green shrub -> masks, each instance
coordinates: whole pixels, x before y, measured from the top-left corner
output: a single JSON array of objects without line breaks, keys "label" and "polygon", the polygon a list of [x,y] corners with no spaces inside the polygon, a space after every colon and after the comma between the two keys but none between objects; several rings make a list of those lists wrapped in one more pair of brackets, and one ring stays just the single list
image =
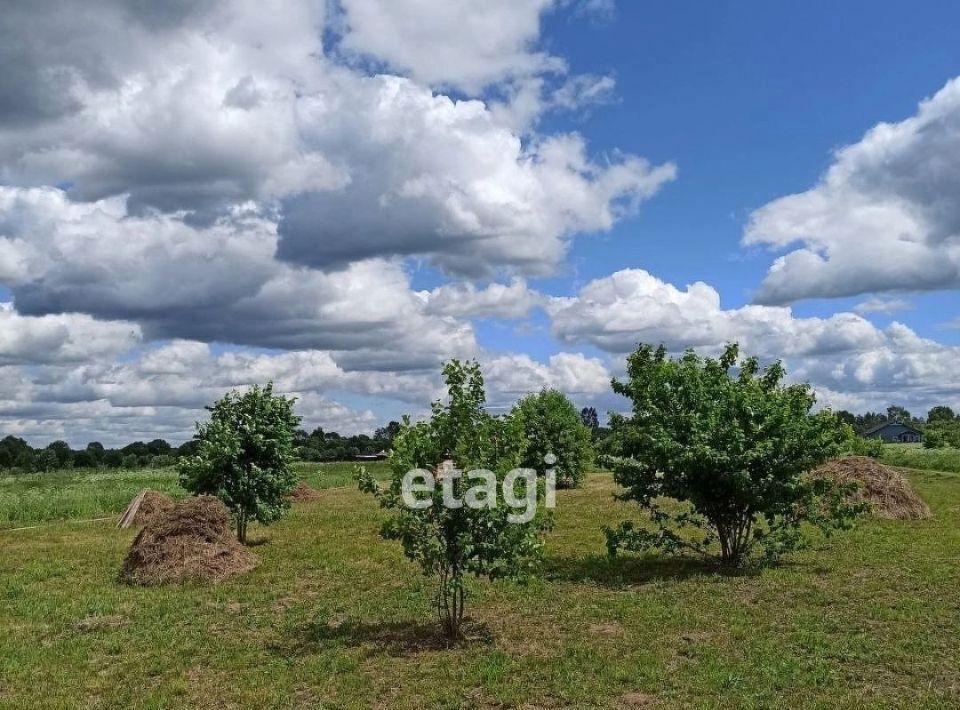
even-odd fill
[{"label": "green shrub", "polygon": [[924,431],[923,442],[925,448],[960,448],[960,421],[954,420],[949,421],[939,420],[934,423],[927,426]]},{"label": "green shrub", "polygon": [[543,471],[547,455],[552,454],[557,458],[553,465],[558,488],[578,488],[582,483],[586,468],[592,459],[591,432],[584,424],[580,414],[567,396],[555,389],[546,389],[538,393],[527,395],[516,406],[514,411],[522,419],[526,442],[522,463],[523,467]]},{"label": "green shrub", "polygon": [[868,438],[858,435],[853,428],[846,424],[843,424],[844,434],[843,453],[850,455],[865,456],[878,459],[882,456],[884,449],[884,443],[882,439],[878,438]]},{"label": "green shrub", "polygon": [[[844,431],[830,410],[810,414],[816,398],[807,384],[782,385],[785,371],[779,362],[761,370],[756,358],[738,361],[738,346],[730,345],[719,359],[702,358],[690,350],[677,360],[668,357],[665,349],[643,345],[627,359],[627,381],[614,381],[614,391],[633,401],[632,416],[611,415],[610,460],[617,482],[628,490],[620,497],[638,502],[649,513],[656,530],[647,530],[626,522],[617,529],[606,529],[609,552],[656,548],[670,552],[691,551],[715,557],[726,566],[742,566],[758,546],[768,561],[803,544],[801,525],[806,521],[817,523],[826,532],[847,526],[858,510],[842,503],[843,493],[826,481],[813,479],[804,474],[840,450]],[[672,498],[684,505],[678,513],[660,507],[660,498]]]}]

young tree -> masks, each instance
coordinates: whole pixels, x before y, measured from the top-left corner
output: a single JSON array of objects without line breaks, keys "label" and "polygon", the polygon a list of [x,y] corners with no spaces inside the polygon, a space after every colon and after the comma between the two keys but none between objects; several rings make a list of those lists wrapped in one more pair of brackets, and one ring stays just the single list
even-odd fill
[{"label": "young tree", "polygon": [[407,557],[419,564],[424,574],[438,577],[436,609],[446,635],[452,639],[461,638],[466,599],[466,580],[470,575],[489,578],[522,577],[535,561],[542,544],[540,534],[547,522],[540,511],[531,521],[510,521],[510,509],[487,498],[490,507],[449,507],[444,504],[441,485],[416,496],[425,507],[409,507],[402,498],[402,479],[410,470],[439,468],[438,474],[450,477],[454,496],[461,500],[469,481],[438,465],[446,459],[461,473],[482,469],[492,472],[499,487],[508,473],[519,465],[524,447],[522,422],[514,415],[495,417],[484,411],[484,383],[478,364],[448,361],[443,370],[448,389],[448,402],[434,402],[430,419],[413,424],[406,416],[394,438],[391,459],[393,478],[388,487],[381,488],[366,469],[358,467],[359,489],[378,497],[380,506],[393,512],[381,531],[382,537],[400,542]]},{"label": "young tree", "polygon": [[909,411],[903,407],[898,405],[892,405],[887,408],[887,421],[895,423],[910,423],[913,419]]},{"label": "young tree", "polygon": [[255,386],[243,394],[231,391],[209,409],[211,413],[209,422],[198,425],[194,439],[198,445],[197,453],[181,458],[178,465],[181,485],[195,495],[208,494],[217,496],[232,511],[239,541],[246,542],[248,521],[254,520],[266,525],[280,518],[289,506],[285,496],[296,484],[297,478],[291,467],[294,435],[300,420],[293,412],[294,399],[274,395],[272,383],[263,387]]},{"label": "young tree", "polygon": [[584,426],[593,431],[599,428],[599,417],[596,408],[592,407],[585,407],[580,411],[581,420]]},{"label": "young tree", "polygon": [[68,443],[62,440],[58,440],[49,444],[46,449],[54,454],[56,461],[55,468],[64,469],[73,467],[73,452]]},{"label": "young tree", "polygon": [[522,464],[526,468],[542,471],[547,455],[552,454],[557,458],[553,466],[556,472],[558,488],[576,488],[582,484],[586,468],[594,456],[591,447],[591,432],[583,423],[580,415],[571,401],[560,391],[553,389],[545,389],[538,393],[527,395],[518,402],[514,410],[523,421],[526,443]]},{"label": "young tree", "polygon": [[950,423],[955,421],[957,417],[952,409],[949,406],[940,405],[932,407],[928,412],[927,419],[927,424],[946,423]]},{"label": "young tree", "polygon": [[[806,473],[835,453],[842,442],[843,429],[829,410],[811,414],[815,397],[808,384],[782,385],[785,372],[779,361],[762,370],[754,357],[738,361],[738,347],[733,343],[719,359],[701,358],[691,350],[675,361],[663,349],[644,345],[627,358],[627,381],[614,381],[614,391],[632,400],[632,416],[612,415],[611,462],[616,481],[627,489],[621,498],[635,501],[648,510],[656,530],[650,531],[625,523],[615,530],[607,529],[608,551],[658,549],[669,551],[691,550],[718,558],[725,566],[742,567],[758,545],[767,561],[802,544],[801,522],[816,522],[826,533],[847,526],[860,508],[843,503],[846,491],[833,489],[827,481],[811,479]],[[665,497],[687,504],[675,513],[661,508],[657,500]]]}]

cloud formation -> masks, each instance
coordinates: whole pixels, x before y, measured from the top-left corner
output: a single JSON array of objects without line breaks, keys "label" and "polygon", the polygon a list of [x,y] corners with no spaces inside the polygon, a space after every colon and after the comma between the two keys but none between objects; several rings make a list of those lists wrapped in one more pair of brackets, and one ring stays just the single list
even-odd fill
[{"label": "cloud formation", "polygon": [[[120,357],[97,352],[92,359],[65,358],[20,362],[8,358],[17,352],[16,345],[0,339],[0,415],[5,433],[30,437],[45,442],[53,438],[65,438],[79,446],[94,438],[108,445],[128,443],[131,439],[165,437],[178,442],[192,436],[194,421],[202,417],[202,408],[232,389],[272,381],[278,391],[297,398],[296,410],[308,428],[319,426],[344,433],[368,432],[385,420],[384,412],[345,404],[342,400],[369,399],[394,402],[390,411],[425,412],[429,402],[444,395],[437,367],[420,371],[350,370],[341,366],[329,351],[312,350],[264,353],[235,349],[221,352],[199,341],[178,340],[125,350]],[[575,353],[558,353],[542,364],[523,354],[476,353],[484,369],[490,403],[509,407],[518,396],[545,387],[557,387],[575,396],[591,397],[608,389],[609,373],[602,361]]]},{"label": "cloud formation", "polygon": [[12,364],[43,364],[84,362],[90,359],[115,356],[130,349],[140,343],[142,336],[139,325],[119,321],[103,322],[82,314],[57,314],[38,317],[23,316],[17,313],[12,303],[0,303],[0,367]]},{"label": "cloud formation", "polygon": [[836,297],[875,292],[923,291],[960,288],[960,164],[955,157],[960,153],[960,79],[953,79],[933,97],[921,103],[915,115],[898,123],[879,123],[857,143],[839,150],[830,168],[816,186],[805,192],[782,197],[753,212],[742,239],[745,245],[766,245],[782,251],[799,242],[803,246],[777,258],[757,294],[758,303],[781,304],[807,298]]},{"label": "cloud formation", "polygon": [[57,188],[0,188],[0,281],[12,291],[19,313],[45,317],[71,310],[105,320],[135,321],[148,339],[182,338],[275,348],[320,348],[343,354],[340,362],[353,367],[399,368],[434,367],[444,357],[472,355],[477,350],[471,325],[428,312],[423,301],[410,290],[409,278],[399,263],[376,259],[352,264],[342,271],[327,273],[293,267],[273,259],[277,244],[276,223],[261,214],[239,210],[207,227],[192,226],[176,216],[155,214],[139,217],[128,214],[122,197],[90,203],[73,202]]},{"label": "cloud formation", "polygon": [[622,353],[632,351],[639,342],[665,343],[672,351],[692,347],[718,351],[727,342],[738,341],[750,352],[767,357],[825,354],[874,346],[880,343],[880,336],[870,322],[855,314],[842,313],[826,318],[797,318],[785,307],[751,306],[728,310],[722,308],[719,293],[708,284],[697,282],[682,290],[640,269],[628,269],[588,282],[575,297],[552,299],[546,307],[552,318],[554,334],[565,343],[588,342],[609,352]]},{"label": "cloud formation", "polygon": [[[374,257],[426,256],[451,273],[479,274],[505,267],[532,273],[547,273],[561,261],[570,238],[579,233],[606,230],[675,176],[672,164],[654,166],[636,155],[613,155],[594,161],[578,134],[539,135],[526,141],[482,100],[459,100],[433,91],[418,69],[424,61],[399,62],[412,77],[373,73],[343,64],[322,45],[321,36],[329,26],[323,3],[303,1],[269,4],[245,1],[186,4],[164,12],[140,3],[102,0],[72,9],[22,3],[4,18],[2,34],[24,54],[5,80],[13,100],[0,107],[0,183],[25,186],[66,185],[70,200],[89,203],[124,195],[131,214],[141,216],[155,210],[206,226],[249,200],[277,209],[280,259],[324,270],[341,269],[351,262]],[[467,18],[449,3],[383,3],[343,2],[348,25],[340,43],[392,56],[434,56],[430,64],[472,82],[463,72],[474,66],[488,82],[522,74],[526,81],[563,64],[532,50],[546,1],[472,4]],[[568,107],[603,94],[606,83],[578,80],[558,95]],[[464,43],[476,27],[500,27]],[[447,48],[463,60],[435,61]],[[383,23],[397,23],[394,32],[382,33]],[[559,101],[537,105],[538,113]]]},{"label": "cloud formation", "polygon": [[[764,304],[725,310],[716,289],[701,282],[680,289],[641,270],[624,270],[592,282],[571,298],[550,297],[535,289],[536,277],[558,272],[577,236],[610,230],[677,177],[676,166],[617,151],[597,155],[581,134],[556,129],[546,116],[616,101],[616,77],[601,67],[583,75],[540,36],[549,13],[610,17],[610,0],[338,0],[207,0],[155,3],[138,0],[90,0],[84,3],[11,0],[0,23],[0,418],[5,433],[122,443],[134,438],[186,438],[204,406],[231,388],[273,380],[280,390],[297,396],[307,423],[347,431],[365,430],[400,411],[419,411],[442,392],[437,368],[442,359],[477,357],[485,367],[491,400],[504,404],[541,387],[557,387],[603,409],[616,404],[609,390],[610,373],[639,339],[715,350],[734,338],[764,357],[786,356],[798,377],[808,377],[837,401],[868,402],[893,394],[956,397],[955,349],[924,339],[898,323],[881,330],[856,313],[802,319],[781,305],[797,298],[957,286],[958,226],[956,162],[960,84],[952,82],[905,122],[874,127],[860,143],[842,150],[819,186],[776,201],[754,213],[744,241],[784,250],[760,291]],[[588,350],[569,353],[544,342],[540,359],[483,345],[472,319],[523,319],[544,309],[559,342]],[[898,299],[865,299],[859,313],[894,312]],[[442,280],[424,291],[418,266],[436,266]]]},{"label": "cloud formation", "polygon": [[866,300],[856,305],[854,309],[858,314],[865,315],[871,313],[877,313],[889,315],[901,311],[908,310],[912,310],[914,307],[912,303],[906,299],[892,298],[884,298],[875,297]]},{"label": "cloud formation", "polygon": [[388,67],[429,86],[454,88],[475,96],[489,85],[516,78],[566,70],[566,61],[534,48],[539,37],[541,15],[557,3],[553,0],[487,0],[482,3],[442,0],[340,0],[344,16],[341,45],[345,50],[360,53],[385,63]]},{"label": "cloud formation", "polygon": [[906,402],[920,409],[935,401],[960,402],[960,382],[955,365],[960,349],[921,337],[898,321],[881,330],[859,315],[841,312],[826,318],[798,317],[787,307],[749,305],[734,309],[723,309],[718,291],[701,281],[680,289],[636,268],[588,282],[575,296],[550,299],[547,306],[555,335],[566,344],[588,343],[618,356],[630,352],[640,343],[664,344],[674,352],[690,347],[716,355],[727,342],[739,342],[744,353],[770,360],[784,358],[794,380],[808,380],[824,392],[824,402],[859,402],[861,408],[883,408],[892,402]]},{"label": "cloud formation", "polygon": [[533,308],[543,304],[545,298],[530,287],[521,279],[515,279],[509,284],[492,283],[484,288],[478,288],[471,282],[457,282],[446,284],[429,291],[423,291],[418,294],[425,300],[427,312],[432,314],[461,317],[495,317],[515,319],[527,316]]}]

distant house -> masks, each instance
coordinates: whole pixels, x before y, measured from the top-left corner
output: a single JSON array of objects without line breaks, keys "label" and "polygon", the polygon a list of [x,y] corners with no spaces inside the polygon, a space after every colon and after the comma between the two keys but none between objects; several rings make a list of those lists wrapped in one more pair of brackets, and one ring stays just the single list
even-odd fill
[{"label": "distant house", "polygon": [[389,453],[385,451],[381,450],[382,451],[372,454],[359,454],[354,457],[355,460],[366,461],[371,461],[384,460],[389,457]]},{"label": "distant house", "polygon": [[912,426],[897,422],[888,422],[872,428],[863,433],[864,438],[879,438],[886,442],[895,443],[918,443],[922,441],[922,432]]}]

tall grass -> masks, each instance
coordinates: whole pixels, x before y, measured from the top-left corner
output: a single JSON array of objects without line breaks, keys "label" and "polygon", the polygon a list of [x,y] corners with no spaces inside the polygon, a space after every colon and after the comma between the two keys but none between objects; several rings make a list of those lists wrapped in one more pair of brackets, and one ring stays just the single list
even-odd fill
[{"label": "tall grass", "polygon": [[117,470],[86,472],[66,471],[5,475],[0,477],[0,529],[59,519],[89,519],[121,512],[138,491],[148,488],[179,496],[186,495],[177,482],[177,474],[174,469]]},{"label": "tall grass", "polygon": [[960,449],[947,448],[943,449],[925,449],[921,444],[884,444],[880,460],[887,465],[916,469],[953,472],[960,473]]},{"label": "tall grass", "polygon": [[389,476],[389,464],[384,461],[360,462],[351,462],[327,462],[323,463],[301,462],[295,463],[294,468],[308,484],[316,488],[321,489],[349,486],[356,486],[354,475],[355,470],[358,465],[363,465],[379,479],[383,479]]},{"label": "tall grass", "polygon": [[[0,474],[0,529],[25,526],[48,521],[67,519],[92,519],[120,513],[140,489],[147,488],[163,492],[178,498],[187,494],[179,485],[175,468],[160,469],[120,470],[88,470],[82,469],[41,473]],[[355,465],[351,462],[311,463],[304,462],[295,464],[295,470],[311,485],[317,488],[330,488],[354,485],[353,473]],[[366,465],[378,477],[383,478],[389,470],[384,462],[374,462]]]}]

